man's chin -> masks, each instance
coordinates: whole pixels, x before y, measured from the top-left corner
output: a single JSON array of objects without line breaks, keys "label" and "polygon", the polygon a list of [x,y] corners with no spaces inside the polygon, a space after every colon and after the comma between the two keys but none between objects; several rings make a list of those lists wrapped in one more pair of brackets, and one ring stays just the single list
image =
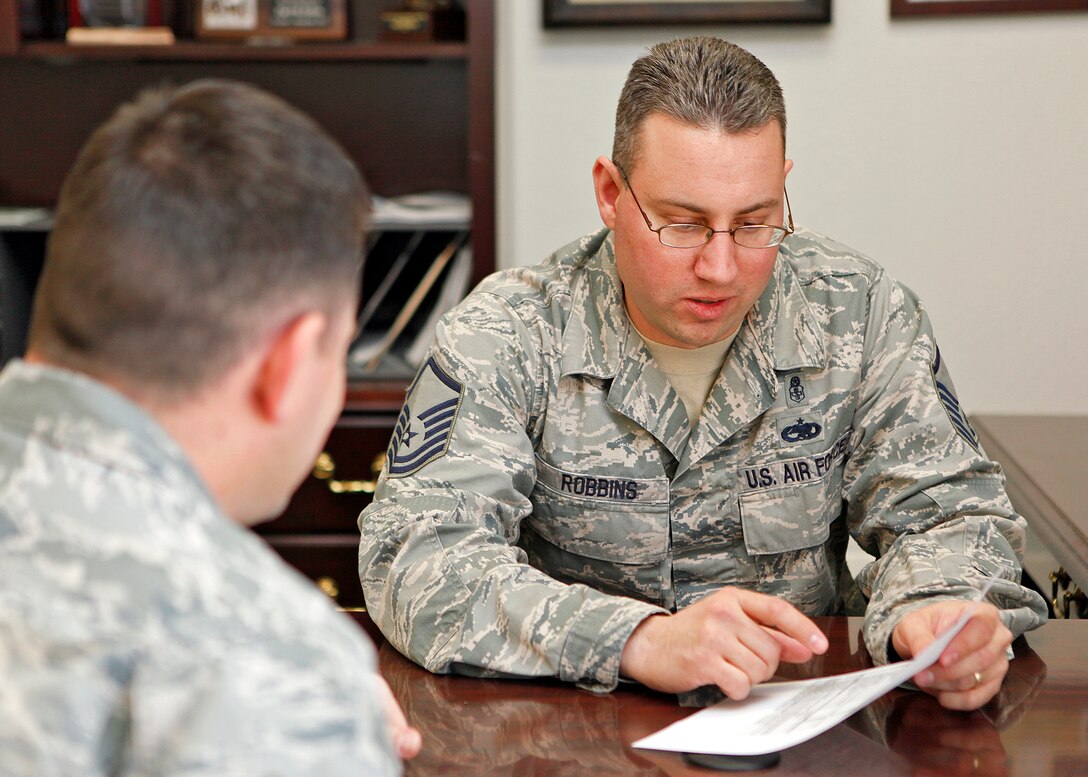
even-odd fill
[{"label": "man's chin", "polygon": [[739,327],[734,327],[730,329],[724,329],[720,327],[710,331],[702,331],[694,330],[678,333],[674,338],[676,348],[694,349],[708,346],[725,341],[731,337]]},{"label": "man's chin", "polygon": [[237,522],[248,527],[252,527],[273,521],[282,516],[287,507],[290,500],[290,494],[278,500],[275,504],[251,505],[245,505],[231,512],[231,517]]}]

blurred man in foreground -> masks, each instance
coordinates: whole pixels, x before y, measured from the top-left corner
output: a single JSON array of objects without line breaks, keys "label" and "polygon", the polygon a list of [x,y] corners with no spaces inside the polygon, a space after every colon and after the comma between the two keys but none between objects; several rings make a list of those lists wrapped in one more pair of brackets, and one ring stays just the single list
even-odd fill
[{"label": "blurred man in foreground", "polygon": [[329,601],[244,526],[278,514],[309,468],[343,404],[346,350],[352,337],[368,201],[364,183],[344,152],[316,124],[278,99],[242,84],[208,81],[146,93],[121,109],[87,141],[63,187],[35,302],[26,360],[12,361],[0,375],[0,735],[5,774],[359,775],[400,773],[400,757],[415,755],[420,745],[376,670],[373,646]]}]

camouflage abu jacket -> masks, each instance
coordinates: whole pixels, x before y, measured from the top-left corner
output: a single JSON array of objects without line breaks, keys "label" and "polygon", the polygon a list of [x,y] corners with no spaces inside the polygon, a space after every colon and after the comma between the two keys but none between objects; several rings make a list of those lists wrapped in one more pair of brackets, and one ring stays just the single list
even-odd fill
[{"label": "camouflage abu jacket", "polygon": [[[360,573],[370,613],[393,645],[431,671],[553,676],[601,691],[615,687],[622,645],[638,623],[652,613],[681,608],[723,585],[742,586],[784,598],[810,616],[843,612],[848,602],[867,603],[865,632],[868,649],[883,662],[892,628],[902,614],[935,598],[969,598],[994,571],[1003,578],[988,595],[1016,634],[1045,621],[1045,603],[1019,583],[1025,524],[1006,500],[1000,468],[986,458],[959,404],[924,311],[915,296],[871,261],[804,229],[783,243],[770,284],[744,322],[693,430],[679,398],[628,321],[615,271],[611,235],[604,229],[566,247],[538,266],[494,274],[440,323],[434,349],[409,390],[374,501],[361,515]],[[852,581],[843,560],[849,534],[876,559]]]},{"label": "camouflage abu jacket", "polygon": [[109,775],[265,776],[399,774],[401,769],[389,743],[376,684],[375,652],[356,625],[335,611],[326,597],[281,561],[259,538],[221,513],[179,447],[143,410],[103,385],[73,373],[15,361],[0,374],[0,774],[42,777]]}]

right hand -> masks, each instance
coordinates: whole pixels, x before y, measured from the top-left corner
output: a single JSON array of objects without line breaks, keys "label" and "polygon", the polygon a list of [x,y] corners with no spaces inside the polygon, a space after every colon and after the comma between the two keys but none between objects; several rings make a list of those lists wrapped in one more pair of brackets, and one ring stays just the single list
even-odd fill
[{"label": "right hand", "polygon": [[650,616],[639,625],[628,639],[621,656],[621,675],[660,691],[678,693],[713,684],[731,699],[745,699],[752,687],[774,676],[780,661],[802,663],[827,650],[828,640],[814,623],[785,601],[749,590],[729,587],[721,589],[675,614]]},{"label": "right hand", "polygon": [[399,758],[406,760],[413,758],[419,754],[422,746],[422,740],[421,733],[408,723],[405,715],[385,679],[379,675],[377,678],[379,694],[385,715],[387,730],[395,751]]}]

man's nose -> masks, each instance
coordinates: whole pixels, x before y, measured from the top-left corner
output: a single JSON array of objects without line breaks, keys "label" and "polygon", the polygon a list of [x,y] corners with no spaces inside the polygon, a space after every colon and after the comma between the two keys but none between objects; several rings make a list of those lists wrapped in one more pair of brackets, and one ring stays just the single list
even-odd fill
[{"label": "man's nose", "polygon": [[722,285],[727,283],[734,279],[737,273],[737,247],[731,233],[717,232],[711,236],[711,240],[699,249],[694,268],[696,275],[701,279],[715,284]]}]

